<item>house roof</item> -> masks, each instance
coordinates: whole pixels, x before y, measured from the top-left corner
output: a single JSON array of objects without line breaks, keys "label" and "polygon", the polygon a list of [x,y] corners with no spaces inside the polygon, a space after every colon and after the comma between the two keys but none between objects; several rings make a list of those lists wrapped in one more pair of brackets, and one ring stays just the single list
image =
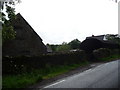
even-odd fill
[{"label": "house roof", "polygon": [[94,38],[102,41],[104,40],[105,35],[101,35],[95,36],[93,35],[89,37],[86,37],[86,39]]},{"label": "house roof", "polygon": [[80,49],[87,51],[85,52],[90,52],[97,49],[102,48],[108,48],[115,49],[119,48],[119,45],[113,42],[109,41],[101,40],[94,38],[90,38],[92,37],[85,39],[80,45]]}]

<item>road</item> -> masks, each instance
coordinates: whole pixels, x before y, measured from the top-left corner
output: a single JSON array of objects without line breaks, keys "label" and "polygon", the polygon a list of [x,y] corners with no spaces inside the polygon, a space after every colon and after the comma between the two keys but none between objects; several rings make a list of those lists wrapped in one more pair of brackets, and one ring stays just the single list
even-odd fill
[{"label": "road", "polygon": [[117,77],[120,75],[120,71],[117,70],[119,70],[118,67],[120,64],[120,60],[115,60],[117,61],[113,61],[108,63],[102,64],[98,66],[87,70],[83,72],[69,77],[59,80],[44,87],[43,90],[47,88],[118,88],[119,84],[118,86],[118,81],[120,81],[120,78]]}]

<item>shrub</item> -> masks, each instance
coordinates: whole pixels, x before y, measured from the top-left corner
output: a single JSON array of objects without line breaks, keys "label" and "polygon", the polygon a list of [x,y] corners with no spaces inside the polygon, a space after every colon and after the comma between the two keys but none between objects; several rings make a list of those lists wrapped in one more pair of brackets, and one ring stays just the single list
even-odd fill
[{"label": "shrub", "polygon": [[111,52],[111,50],[106,48],[99,48],[101,49],[94,50],[93,53],[94,57],[98,59],[99,58],[107,57],[110,56]]}]

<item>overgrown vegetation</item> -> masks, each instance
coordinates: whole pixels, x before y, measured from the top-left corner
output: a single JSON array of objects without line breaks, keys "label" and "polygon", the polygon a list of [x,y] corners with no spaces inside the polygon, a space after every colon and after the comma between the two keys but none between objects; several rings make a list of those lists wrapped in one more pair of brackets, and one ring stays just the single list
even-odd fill
[{"label": "overgrown vegetation", "polygon": [[102,58],[99,60],[104,61],[110,61],[120,59],[120,55],[110,55],[112,56]]},{"label": "overgrown vegetation", "polygon": [[107,40],[118,44],[120,45],[120,36],[117,34],[107,34],[106,37]]},{"label": "overgrown vegetation", "polygon": [[2,41],[3,43],[9,40],[15,39],[16,34],[13,26],[12,25],[11,19],[12,20],[16,19],[15,15],[16,17],[15,12],[15,8],[14,7],[16,3],[20,2],[20,0],[8,0],[10,1],[4,0],[6,1],[1,1],[0,3],[2,6],[0,18],[1,18],[2,26]]},{"label": "overgrown vegetation", "polygon": [[70,45],[69,45],[65,42],[64,42],[56,48],[56,52],[65,52],[70,50]]},{"label": "overgrown vegetation", "polygon": [[75,64],[83,61],[86,60],[86,56],[84,51],[79,51],[75,52],[67,52],[61,53],[51,54],[39,56],[30,56],[32,57],[26,56],[10,57],[3,57],[2,60],[3,58],[2,64],[3,68],[2,66],[3,75],[14,74],[18,74],[26,72],[30,72],[33,69],[37,69],[44,68],[49,65],[50,66],[55,66],[69,64],[67,65],[71,64]]},{"label": "overgrown vegetation", "polygon": [[93,52],[94,56],[97,61],[106,61],[115,59],[119,59],[120,57],[120,50],[118,49],[111,49],[101,48],[97,50],[94,50]]},{"label": "overgrown vegetation", "polygon": [[52,67],[48,65],[47,64],[46,68],[37,70],[33,70],[33,71],[29,73],[25,73],[17,75],[15,75],[3,76],[3,88],[24,88],[28,86],[36,83],[46,79],[52,78],[56,76],[64,73],[74,69],[78,67],[83,66],[89,64],[88,61],[84,61],[82,62],[77,64],[65,65],[61,65]]},{"label": "overgrown vegetation", "polygon": [[[75,55],[76,56],[81,56],[77,53],[71,54],[65,53],[63,54],[59,54],[63,56],[56,56],[59,57],[61,62],[64,62],[64,65],[63,63],[61,64],[62,63],[55,64],[54,60],[52,59],[54,58],[51,58],[53,61],[51,61],[48,63],[48,62],[50,59],[50,57],[51,56],[44,57],[44,62],[40,61],[42,62],[43,66],[43,67],[38,69],[34,68],[33,69],[27,68],[31,71],[27,72],[26,71],[19,74],[17,74],[3,75],[3,88],[24,88],[41,81],[44,80],[55,77],[56,76],[60,75],[66,72],[68,72],[81,66],[84,66],[89,64],[92,62],[90,62],[84,58],[85,59],[78,62],[77,63],[76,59],[79,60],[80,57],[78,59],[76,58],[74,57],[74,60],[72,62],[70,61],[69,60],[71,59],[67,60],[65,60],[65,55],[67,59],[67,57],[69,57],[69,55],[73,55],[72,57]],[[106,48],[102,48],[100,49],[99,49],[94,52],[96,56],[96,61],[101,62],[111,61],[117,59],[119,59],[120,58],[119,51],[118,49],[114,50],[104,49]],[[29,61],[28,65],[29,64],[32,65],[36,65],[36,66],[38,65],[32,62],[32,61],[27,60],[27,57],[22,58],[28,62]],[[55,56],[57,55],[55,53],[54,59],[57,60]],[[69,61],[69,62],[70,63],[66,63],[65,61]],[[45,61],[46,58],[48,61]],[[33,64],[30,64],[31,61]],[[43,63],[46,63],[45,66]],[[35,66],[31,66],[29,67],[33,67]],[[36,57],[36,59],[37,59],[39,58]],[[33,59],[34,60],[32,57],[31,60]],[[20,62],[20,60],[17,61]],[[39,66],[39,63],[37,62],[38,64]],[[53,66],[52,64],[53,63],[54,64]],[[38,60],[35,60],[36,63],[36,61]],[[83,53],[82,55],[84,55]],[[47,59],[48,57],[49,59]],[[52,62],[52,63],[49,63],[51,62]]]}]

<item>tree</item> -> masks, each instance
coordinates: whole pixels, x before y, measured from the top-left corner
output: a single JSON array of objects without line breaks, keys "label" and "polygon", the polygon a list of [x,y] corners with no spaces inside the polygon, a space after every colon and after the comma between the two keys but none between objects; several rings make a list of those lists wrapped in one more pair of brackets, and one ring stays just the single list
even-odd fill
[{"label": "tree", "polygon": [[81,42],[77,39],[76,39],[72,40],[72,41],[68,43],[70,45],[71,49],[79,49],[80,44]]},{"label": "tree", "polygon": [[65,42],[63,42],[62,45],[57,46],[56,51],[58,52],[62,52],[69,51],[70,50],[70,46]]},{"label": "tree", "polygon": [[51,48],[53,52],[54,52],[58,51],[56,50],[59,45],[56,45],[52,44],[48,46],[52,47]]},{"label": "tree", "polygon": [[0,2],[0,3],[2,6],[1,12],[2,16],[1,14],[2,28],[2,39],[3,43],[6,41],[14,39],[16,34],[12,25],[11,20],[12,20],[16,19],[15,15],[16,17],[15,12],[15,7],[14,9],[15,4],[20,2],[20,0],[8,0],[10,1],[6,1]]},{"label": "tree", "polygon": [[107,40],[118,44],[120,45],[120,38],[118,34],[114,35],[115,34],[107,34],[106,37]]}]

